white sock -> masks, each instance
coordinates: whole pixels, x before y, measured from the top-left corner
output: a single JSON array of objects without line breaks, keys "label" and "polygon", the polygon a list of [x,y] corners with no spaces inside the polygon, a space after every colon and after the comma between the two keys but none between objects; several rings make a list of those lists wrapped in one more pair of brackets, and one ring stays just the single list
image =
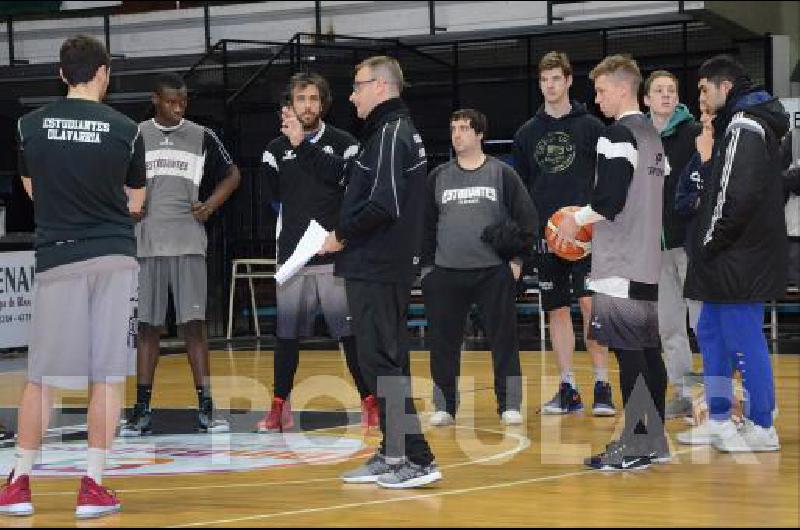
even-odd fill
[{"label": "white sock", "polygon": [[87,456],[87,476],[94,480],[97,484],[101,484],[105,466],[107,452],[105,449],[95,448],[89,448]]},{"label": "white sock", "polygon": [[569,383],[573,388],[573,389],[577,388],[574,375],[571,371],[566,371],[568,372],[562,372],[561,375],[561,381],[564,383]]},{"label": "white sock", "polygon": [[608,369],[607,367],[599,368],[601,367],[594,367],[595,381],[597,382],[601,382],[605,383],[609,382]]},{"label": "white sock", "polygon": [[24,475],[31,476],[34,464],[39,454],[39,450],[27,450],[18,447],[15,454],[14,477],[14,482],[20,477]]}]

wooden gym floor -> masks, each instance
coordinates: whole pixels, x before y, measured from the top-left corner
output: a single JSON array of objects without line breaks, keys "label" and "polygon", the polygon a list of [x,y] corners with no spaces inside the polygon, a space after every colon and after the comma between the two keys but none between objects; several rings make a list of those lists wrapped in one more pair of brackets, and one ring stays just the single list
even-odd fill
[{"label": "wooden gym floor", "polygon": [[[800,439],[800,356],[773,355],[779,414],[777,425],[783,449],[777,453],[733,457],[707,449],[672,445],[676,455],[674,463],[622,474],[605,474],[586,470],[581,464],[582,458],[602,448],[619,426],[620,418],[595,418],[587,414],[564,417],[541,417],[537,412],[542,401],[550,398],[559,384],[553,353],[523,352],[522,359],[526,386],[525,427],[505,430],[496,415],[489,353],[464,352],[462,377],[467,377],[457,427],[425,430],[444,475],[443,481],[425,490],[388,491],[372,486],[346,486],[336,477],[364,460],[357,456],[335,463],[271,467],[224,473],[188,473],[171,475],[108,477],[104,483],[119,492],[124,512],[101,520],[78,522],[73,518],[77,478],[37,478],[32,481],[36,516],[22,519],[1,518],[0,527],[64,526],[71,527],[175,526],[179,527],[274,526],[799,526]],[[272,384],[272,351],[217,351],[213,353],[214,392],[218,407],[266,409]],[[296,409],[358,409],[358,399],[348,377],[344,360],[337,351],[303,351],[293,401]],[[158,371],[153,403],[155,409],[188,409],[196,404],[187,360],[181,355],[163,357]],[[412,370],[423,420],[431,410],[428,352],[413,352]],[[24,380],[24,373],[0,374],[0,407],[15,407]],[[592,371],[586,353],[576,354],[576,372],[587,406],[591,406]],[[357,427],[324,429],[325,436],[362,437]],[[667,424],[674,445],[676,433],[689,427],[681,419]],[[67,394],[63,406],[86,405],[81,394]],[[366,436],[364,454],[378,441],[376,436]],[[134,400],[134,381],[128,382],[128,405]],[[612,359],[612,383],[617,391],[615,365]]]}]

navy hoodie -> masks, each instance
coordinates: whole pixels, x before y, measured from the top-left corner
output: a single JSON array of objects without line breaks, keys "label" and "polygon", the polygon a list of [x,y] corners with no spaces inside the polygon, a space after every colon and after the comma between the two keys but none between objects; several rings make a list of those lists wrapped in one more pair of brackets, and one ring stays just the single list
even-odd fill
[{"label": "navy hoodie", "polygon": [[540,227],[544,227],[553,213],[565,206],[588,204],[595,177],[596,149],[598,139],[605,127],[599,119],[589,113],[583,104],[572,100],[572,109],[567,115],[557,118],[548,115],[542,106],[535,116],[522,125],[514,136],[514,158],[517,171],[530,192],[539,215]]}]

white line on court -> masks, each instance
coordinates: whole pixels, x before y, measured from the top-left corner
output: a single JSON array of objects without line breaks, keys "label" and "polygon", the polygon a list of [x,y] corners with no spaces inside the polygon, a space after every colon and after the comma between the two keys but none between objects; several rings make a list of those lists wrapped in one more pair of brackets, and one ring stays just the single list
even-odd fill
[{"label": "white line on court", "polygon": [[[400,502],[466,494],[556,480],[590,474],[600,474],[595,470],[584,470],[555,475],[527,479],[515,481],[440,492],[387,499],[304,509],[242,517],[170,526],[166,528],[185,528],[216,525],[226,525],[239,522],[261,520],[294,515],[302,515],[351,508],[355,508]],[[678,455],[704,449],[704,447],[694,447],[674,454]]]}]

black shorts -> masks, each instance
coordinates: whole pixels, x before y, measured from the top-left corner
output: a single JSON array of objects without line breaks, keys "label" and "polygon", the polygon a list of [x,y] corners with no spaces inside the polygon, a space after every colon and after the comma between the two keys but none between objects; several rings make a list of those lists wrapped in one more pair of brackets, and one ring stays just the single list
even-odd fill
[{"label": "black shorts", "polygon": [[542,303],[544,311],[549,311],[564,307],[569,307],[573,299],[592,296],[592,292],[588,288],[588,284],[591,260],[591,255],[577,261],[571,261],[565,260],[550,252],[540,255],[538,271],[539,284],[542,295]]}]

